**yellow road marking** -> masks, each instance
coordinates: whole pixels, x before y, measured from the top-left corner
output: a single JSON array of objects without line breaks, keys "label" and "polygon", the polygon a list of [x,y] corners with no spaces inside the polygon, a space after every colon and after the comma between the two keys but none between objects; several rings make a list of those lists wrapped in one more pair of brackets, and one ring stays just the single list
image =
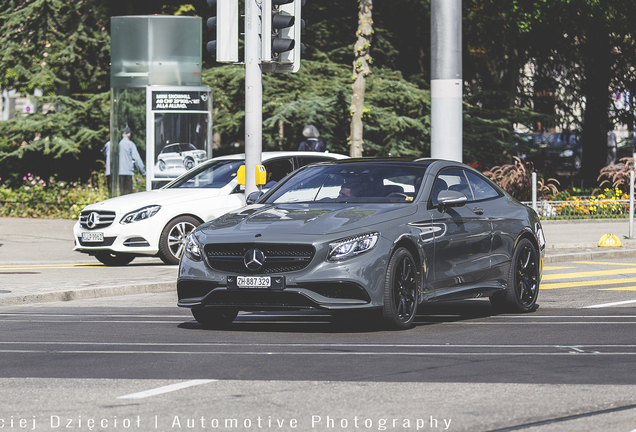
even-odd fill
[{"label": "yellow road marking", "polygon": [[556,270],[569,269],[578,268],[576,267],[568,267],[550,266],[544,266],[543,269],[545,271]]},{"label": "yellow road marking", "polygon": [[609,270],[595,271],[572,273],[563,273],[546,275],[541,279],[546,280],[569,279],[577,278],[590,277],[601,276],[616,275],[630,273],[636,273],[636,266],[628,269],[617,269]]},{"label": "yellow road marking", "polygon": [[624,263],[610,263],[604,262],[584,261],[580,261],[578,262],[574,262],[577,264],[585,264],[604,265],[608,265],[627,266],[634,266],[634,264]]},{"label": "yellow road marking", "polygon": [[550,289],[565,288],[578,287],[598,285],[606,285],[626,283],[636,283],[636,278],[626,278],[624,279],[617,279],[595,280],[590,280],[574,282],[569,282],[541,284],[539,289]]}]

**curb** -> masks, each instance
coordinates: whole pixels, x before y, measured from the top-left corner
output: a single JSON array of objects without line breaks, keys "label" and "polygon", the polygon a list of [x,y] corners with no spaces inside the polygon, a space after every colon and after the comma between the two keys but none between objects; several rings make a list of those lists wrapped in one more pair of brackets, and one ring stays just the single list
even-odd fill
[{"label": "curb", "polygon": [[[550,254],[546,253],[544,260],[544,264],[563,262],[569,261],[582,260],[588,261],[602,259],[625,258],[636,257],[636,249],[606,248],[602,248],[611,250],[591,250],[579,252],[567,252]],[[552,251],[556,251],[559,249],[552,249]]]},{"label": "curb", "polygon": [[60,301],[66,301],[107,297],[137,294],[168,292],[176,290],[176,282],[167,283],[163,282],[161,283],[154,283],[134,285],[124,285],[61,291],[59,292],[49,292],[38,294],[34,294],[4,298],[0,297],[0,306],[15,305]]}]

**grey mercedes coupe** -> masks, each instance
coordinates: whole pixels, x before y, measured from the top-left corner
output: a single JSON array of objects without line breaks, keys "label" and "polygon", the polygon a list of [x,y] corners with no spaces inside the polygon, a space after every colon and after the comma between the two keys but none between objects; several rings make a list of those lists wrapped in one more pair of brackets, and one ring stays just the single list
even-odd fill
[{"label": "grey mercedes coupe", "polygon": [[346,316],[367,309],[367,315],[393,329],[411,328],[420,303],[486,297],[498,311],[528,312],[536,308],[545,250],[545,241],[539,219],[534,211],[511,197],[479,172],[461,163],[429,159],[391,159],[351,159],[320,163],[299,169],[261,196],[251,195],[247,201],[254,203],[199,226],[188,238],[186,250],[181,260],[177,285],[179,306],[190,308],[195,319],[206,328],[231,324],[240,311],[319,309]]}]

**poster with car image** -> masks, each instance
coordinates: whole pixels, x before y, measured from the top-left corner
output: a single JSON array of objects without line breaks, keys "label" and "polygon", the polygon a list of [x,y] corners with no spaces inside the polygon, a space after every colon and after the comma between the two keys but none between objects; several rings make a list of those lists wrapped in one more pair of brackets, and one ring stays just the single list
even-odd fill
[{"label": "poster with car image", "polygon": [[148,125],[153,125],[148,128],[147,147],[147,161],[154,161],[148,164],[148,173],[147,177],[148,189],[158,189],[208,159],[212,157],[211,133],[212,129],[211,116],[211,91],[209,87],[177,87],[149,86],[147,94],[148,102]]}]

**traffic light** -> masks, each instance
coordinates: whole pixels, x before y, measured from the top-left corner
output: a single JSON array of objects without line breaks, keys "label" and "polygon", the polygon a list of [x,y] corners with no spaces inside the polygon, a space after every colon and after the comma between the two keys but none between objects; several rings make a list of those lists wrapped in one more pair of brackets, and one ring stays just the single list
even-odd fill
[{"label": "traffic light", "polygon": [[207,0],[208,5],[212,7],[216,7],[216,16],[207,19],[207,27],[212,30],[216,30],[216,40],[207,42],[207,50],[212,53],[216,53],[216,61],[224,63],[234,63],[238,62],[239,15],[238,0]]},{"label": "traffic light", "polygon": [[304,50],[304,46],[301,42],[301,31],[304,27],[304,22],[301,18],[301,9],[306,0],[262,0],[261,27],[261,65],[263,71],[276,72],[297,72],[300,66],[300,60],[301,54]]}]

